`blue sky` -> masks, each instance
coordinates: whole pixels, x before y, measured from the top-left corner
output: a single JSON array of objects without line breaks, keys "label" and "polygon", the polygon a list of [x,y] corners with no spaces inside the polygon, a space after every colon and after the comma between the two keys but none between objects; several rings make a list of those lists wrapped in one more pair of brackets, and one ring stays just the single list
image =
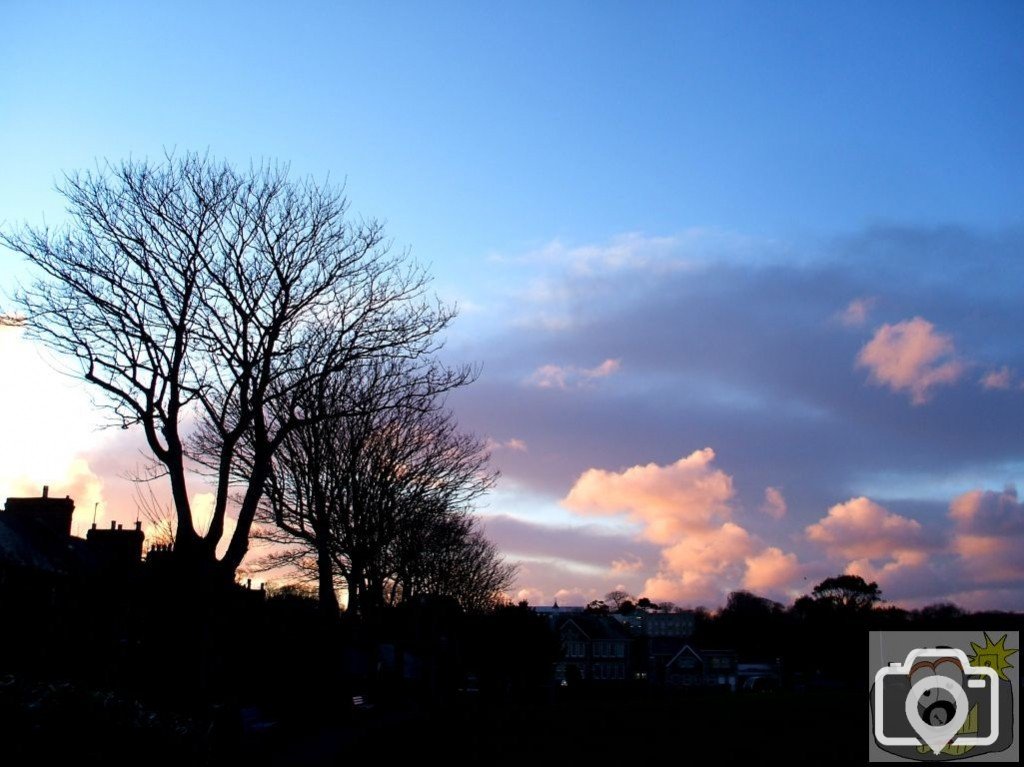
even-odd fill
[{"label": "blue sky", "polygon": [[[1017,3],[388,3],[306,3],[286,9],[271,3],[15,3],[0,8],[6,43],[0,51],[0,225],[62,220],[54,179],[103,158],[158,157],[164,149],[205,150],[239,164],[266,157],[290,162],[293,173],[346,181],[354,212],[387,220],[394,242],[431,266],[439,293],[464,307],[448,347],[453,356],[483,363],[482,379],[453,402],[466,426],[492,439],[504,480],[486,508],[495,539],[524,563],[520,587],[533,600],[590,598],[619,585],[683,602],[716,604],[730,588],[747,586],[786,600],[815,578],[849,568],[877,578],[888,595],[909,604],[949,597],[970,604],[1022,604],[1024,573],[999,552],[995,538],[1024,542],[1024,514],[1012,488],[1024,475],[1020,255],[1024,240],[1024,7]],[[54,422],[76,435],[60,461],[110,508],[122,502],[115,475],[128,446],[107,434],[93,435],[86,405],[74,404]],[[24,340],[8,337],[2,366],[27,365],[67,403],[82,397],[67,380],[53,378]],[[1,454],[0,485],[41,484],[39,459],[13,449]],[[27,272],[10,253],[2,252],[0,278],[7,290]],[[23,409],[7,405],[0,418],[5,436],[25,433]],[[2,401],[31,395],[7,381]],[[868,528],[892,531],[892,541],[867,535]]]}]

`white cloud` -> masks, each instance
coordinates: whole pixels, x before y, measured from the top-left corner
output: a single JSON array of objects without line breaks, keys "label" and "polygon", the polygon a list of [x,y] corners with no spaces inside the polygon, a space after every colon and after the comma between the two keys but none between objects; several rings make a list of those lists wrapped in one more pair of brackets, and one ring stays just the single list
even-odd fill
[{"label": "white cloud", "polygon": [[[44,347],[25,338],[23,328],[0,327],[0,431],[0,498],[23,493],[31,487],[36,496],[44,484],[49,484],[55,492],[60,487],[69,486],[79,480],[85,470],[81,464],[87,451],[106,441],[104,434],[95,429],[100,419],[92,417],[95,411],[84,384],[58,371],[58,362]],[[84,498],[75,500],[80,505],[95,503]]]},{"label": "white cloud", "polygon": [[608,358],[592,368],[582,368],[574,366],[562,366],[554,364],[546,364],[536,369],[530,377],[525,382],[538,388],[567,390],[585,388],[591,385],[593,381],[611,376],[621,370],[621,360]]},{"label": "white cloud", "polygon": [[491,452],[506,450],[517,452],[528,452],[526,441],[513,437],[503,441],[497,440],[489,437],[485,442],[485,448]]}]

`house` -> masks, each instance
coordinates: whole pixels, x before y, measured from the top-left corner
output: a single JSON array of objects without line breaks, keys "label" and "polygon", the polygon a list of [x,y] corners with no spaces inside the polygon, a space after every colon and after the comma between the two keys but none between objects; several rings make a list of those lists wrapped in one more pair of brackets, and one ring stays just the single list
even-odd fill
[{"label": "house", "polygon": [[644,662],[642,670],[644,677],[651,683],[657,685],[666,685],[666,667],[687,644],[687,638],[670,636],[654,636],[645,638],[644,647]]},{"label": "house", "polygon": [[691,611],[682,611],[666,613],[651,613],[647,615],[643,626],[645,635],[649,637],[674,637],[683,638],[692,636],[695,629],[695,613]]},{"label": "house", "polygon": [[109,530],[98,529],[94,522],[85,539],[71,535],[74,502],[70,497],[60,498],[49,497],[49,487],[44,486],[41,497],[7,497],[3,512],[0,516],[0,585],[12,579],[45,582],[51,585],[66,578],[88,578],[99,575],[123,574],[124,570],[136,567],[141,563],[144,537],[139,521],[129,530],[113,521]]},{"label": "house", "polygon": [[585,612],[585,608],[581,606],[560,606],[556,600],[552,606],[529,606],[529,609],[536,614],[544,617],[547,621],[550,629],[556,630],[566,616],[577,615],[581,614]]},{"label": "house", "polygon": [[727,687],[734,692],[737,688],[737,660],[735,651],[725,650],[698,650],[689,645],[684,645],[664,666],[664,684],[674,687]]},{"label": "house", "polygon": [[580,613],[563,618],[556,627],[562,650],[562,658],[556,665],[556,680],[565,683],[586,680],[598,682],[624,681],[632,678],[632,656],[631,647],[633,639],[629,631],[609,615]]},{"label": "house", "polygon": [[634,634],[650,637],[689,637],[694,633],[695,625],[695,613],[691,611],[661,612],[646,609],[638,608],[626,613],[613,613],[612,617],[620,623],[630,629]]},{"label": "house", "polygon": [[36,662],[55,671],[57,662],[67,662],[69,655],[63,651],[68,636],[76,636],[80,647],[104,633],[108,635],[122,634],[134,581],[131,577],[140,567],[144,535],[139,524],[127,530],[115,524],[108,530],[91,529],[85,539],[71,535],[74,502],[70,497],[52,498],[45,486],[40,497],[8,498],[0,515],[0,624],[10,629],[0,633],[0,658],[17,658],[25,664]]}]

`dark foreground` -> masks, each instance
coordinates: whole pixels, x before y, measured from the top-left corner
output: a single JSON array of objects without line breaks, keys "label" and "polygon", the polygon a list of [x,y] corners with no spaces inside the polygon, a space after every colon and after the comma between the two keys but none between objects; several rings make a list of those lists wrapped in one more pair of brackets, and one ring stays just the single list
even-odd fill
[{"label": "dark foreground", "polygon": [[864,764],[865,756],[866,699],[841,691],[781,692],[758,694],[685,695],[633,693],[624,695],[558,696],[548,702],[497,706],[471,701],[441,712],[365,710],[346,724],[282,740],[272,748],[258,750],[269,764],[347,764],[357,755],[361,759],[374,756],[386,765],[429,755],[440,757],[448,764],[547,764],[563,758],[569,763],[648,763],[651,757],[670,758],[674,763],[725,764]]},{"label": "dark foreground", "polygon": [[865,760],[866,695],[840,690],[779,691],[760,693],[702,693],[643,689],[581,690],[557,689],[526,702],[501,702],[466,693],[444,706],[384,705],[344,708],[316,721],[301,715],[276,719],[251,710],[243,714],[182,717],[153,711],[113,695],[79,690],[69,685],[13,685],[9,678],[0,687],[0,764],[22,764],[67,759],[77,765],[137,763],[153,764],[338,765],[361,764],[419,764],[428,756],[447,765],[603,764],[648,764],[652,758],[692,764],[863,764]]}]

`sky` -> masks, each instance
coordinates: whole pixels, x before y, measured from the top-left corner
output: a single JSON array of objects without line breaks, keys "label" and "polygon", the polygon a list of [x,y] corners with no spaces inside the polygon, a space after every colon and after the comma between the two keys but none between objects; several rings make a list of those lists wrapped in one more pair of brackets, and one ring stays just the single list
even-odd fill
[{"label": "sky", "polygon": [[[166,150],[204,151],[242,166],[268,158],[289,162],[292,174],[345,184],[354,214],[382,219],[394,244],[431,269],[436,292],[461,310],[447,338],[446,358],[480,364],[480,379],[450,400],[462,426],[487,440],[502,480],[478,510],[490,536],[521,567],[513,596],[538,604],[582,604],[616,588],[685,606],[717,607],[736,588],[788,602],[827,576],[849,571],[878,582],[886,599],[911,607],[950,599],[967,608],[1024,609],[1024,505],[1016,488],[1024,481],[1024,202],[1024,5],[1014,2],[794,3],[296,3],[27,3],[0,4],[0,228],[64,221],[64,206],[54,187],[65,172],[128,158],[159,158]],[[89,393],[60,361],[14,329],[0,330],[0,496],[37,492],[41,484],[77,499],[76,526],[137,515],[128,474],[145,463],[137,434],[106,429]],[[17,256],[0,248],[0,310],[32,275]]]}]

